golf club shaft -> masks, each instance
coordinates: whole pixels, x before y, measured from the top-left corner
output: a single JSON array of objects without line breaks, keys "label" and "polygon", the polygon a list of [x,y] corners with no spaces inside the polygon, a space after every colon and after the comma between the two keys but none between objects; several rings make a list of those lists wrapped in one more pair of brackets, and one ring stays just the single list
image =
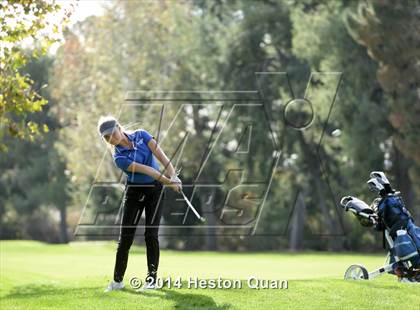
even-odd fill
[{"label": "golf club shaft", "polygon": [[198,219],[202,220],[202,218],[195,208],[193,206],[186,196],[182,190],[181,193],[185,201],[190,208],[194,213]]}]

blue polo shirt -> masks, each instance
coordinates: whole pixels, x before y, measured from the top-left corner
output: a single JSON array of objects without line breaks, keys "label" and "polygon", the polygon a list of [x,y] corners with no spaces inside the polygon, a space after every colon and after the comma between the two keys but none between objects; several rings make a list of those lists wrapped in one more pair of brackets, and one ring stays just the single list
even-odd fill
[{"label": "blue polo shirt", "polygon": [[127,168],[134,162],[152,167],[157,170],[159,170],[159,166],[152,152],[148,146],[148,142],[154,137],[147,132],[147,131],[140,129],[132,133],[128,133],[124,132],[128,139],[128,140],[133,142],[134,148],[127,148],[123,146],[119,145],[115,145],[114,161],[117,167],[123,170],[127,177],[127,181],[133,183],[137,183],[142,184],[151,183],[155,180],[153,178],[147,175],[140,173],[136,173],[127,171]]}]

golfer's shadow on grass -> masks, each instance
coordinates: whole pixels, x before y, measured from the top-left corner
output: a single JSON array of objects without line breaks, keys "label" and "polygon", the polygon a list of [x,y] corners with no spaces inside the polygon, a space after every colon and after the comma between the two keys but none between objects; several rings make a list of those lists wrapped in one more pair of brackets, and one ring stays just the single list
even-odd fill
[{"label": "golfer's shadow on grass", "polygon": [[27,285],[23,285],[14,287],[9,293],[5,295],[0,298],[0,305],[3,300],[13,299],[44,298],[50,296],[56,298],[59,296],[71,294],[84,294],[88,293],[93,294],[99,290],[104,288],[102,286],[94,287],[86,287],[76,288],[60,287],[55,285],[49,284],[31,284]]},{"label": "golfer's shadow on grass", "polygon": [[[149,296],[154,298],[158,297],[164,299],[172,300],[176,302],[175,309],[214,309],[223,310],[232,308],[230,304],[225,304],[218,306],[212,298],[206,295],[182,293],[176,292],[175,289],[160,289],[156,291],[138,292],[131,290],[123,290],[126,292],[133,294],[145,296],[145,297]],[[163,292],[164,295],[159,293]]]},{"label": "golfer's shadow on grass", "polygon": [[[14,300],[20,300],[20,302],[25,302],[29,299],[40,299],[51,298],[54,300],[61,298],[65,295],[71,294],[72,298],[83,295],[83,297],[89,296],[94,297],[103,296],[103,286],[86,287],[78,288],[59,287],[49,284],[33,285],[25,285],[14,287],[7,295],[0,297],[0,305],[3,301]],[[212,298],[206,295],[183,293],[176,292],[176,289],[160,289],[156,291],[138,292],[128,288],[126,288],[122,291],[112,293],[117,294],[127,293],[144,296],[145,297],[158,298],[170,300],[175,302],[174,309],[214,309],[223,310],[232,308],[230,304],[225,304],[218,306]]]}]

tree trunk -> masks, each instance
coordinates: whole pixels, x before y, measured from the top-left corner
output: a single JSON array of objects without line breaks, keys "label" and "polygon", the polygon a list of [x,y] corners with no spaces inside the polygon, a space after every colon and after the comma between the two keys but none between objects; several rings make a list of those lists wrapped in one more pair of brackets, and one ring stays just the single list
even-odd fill
[{"label": "tree trunk", "polygon": [[304,200],[304,195],[300,189],[297,196],[296,204],[294,208],[294,213],[290,224],[291,226],[289,244],[289,249],[292,251],[296,251],[302,249],[303,234],[305,222],[306,214],[306,208]]},{"label": "tree trunk", "polygon": [[67,227],[67,216],[66,207],[62,207],[59,209],[60,213],[60,243],[67,243],[69,242],[68,238]]},{"label": "tree trunk", "polygon": [[206,225],[207,225],[205,238],[206,250],[217,250],[217,239],[215,226],[217,225],[217,220],[216,215],[214,212],[214,203],[216,191],[215,188],[212,188],[208,195],[200,195],[200,201],[202,212],[206,212]]},{"label": "tree trunk", "polygon": [[416,214],[416,209],[413,204],[414,200],[414,194],[412,184],[409,176],[408,171],[410,164],[408,159],[404,157],[404,156],[395,146],[395,158],[394,163],[395,187],[396,190],[401,192],[403,198],[407,208],[409,210],[412,212],[414,217],[418,219],[420,214]]},{"label": "tree trunk", "polygon": [[[216,188],[211,188],[209,192],[202,194],[199,198],[202,212],[206,212],[205,218],[206,218],[206,226],[205,246],[207,250],[217,250],[218,246],[216,233],[217,231],[215,227],[218,223],[216,215],[214,212],[214,204],[216,192]],[[207,128],[207,124],[205,119],[201,119],[199,115],[200,107],[196,106],[193,106],[193,115],[194,127],[196,131],[197,139],[201,141],[205,141],[205,137],[203,135],[203,131]]]},{"label": "tree trunk", "polygon": [[330,244],[330,248],[335,251],[341,250],[343,244],[337,238],[339,232],[337,228],[338,224],[330,213],[326,202],[325,195],[325,191],[323,187],[322,181],[322,175],[320,165],[318,161],[319,157],[311,148],[305,140],[302,132],[300,132],[298,136],[305,159],[308,165],[308,169],[307,170],[311,177],[314,183],[313,193],[322,214],[324,223],[327,228],[327,233],[323,237],[332,237]]}]

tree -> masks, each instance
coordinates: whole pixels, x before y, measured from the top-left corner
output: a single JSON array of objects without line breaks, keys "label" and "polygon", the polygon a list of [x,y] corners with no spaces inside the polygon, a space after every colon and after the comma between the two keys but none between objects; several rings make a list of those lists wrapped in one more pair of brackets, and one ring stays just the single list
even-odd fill
[{"label": "tree", "polygon": [[[33,140],[40,131],[47,132],[49,128],[45,125],[26,120],[28,114],[41,111],[48,101],[39,94],[39,89],[34,88],[33,79],[19,71],[28,61],[31,56],[37,57],[41,54],[45,54],[51,44],[58,41],[61,24],[65,22],[71,14],[64,15],[58,22],[50,22],[51,15],[59,13],[60,6],[53,1],[42,0],[33,2],[22,0],[9,0],[0,2],[0,14],[3,20],[0,33],[0,60],[1,66],[0,87],[2,91],[0,95],[0,151],[8,150],[3,141],[6,135]],[[37,45],[33,50],[24,49],[24,45]]]},{"label": "tree", "polygon": [[[49,90],[47,86],[40,91],[40,95],[49,102],[41,112],[28,115],[30,121],[46,124],[50,130],[41,137],[33,141],[20,141],[8,136],[5,140],[10,148],[1,158],[0,165],[2,172],[0,180],[2,191],[0,195],[0,214],[2,231],[0,233],[0,238],[13,238],[17,237],[35,239],[52,242],[68,243],[67,215],[66,214],[69,201],[68,188],[68,179],[65,173],[65,163],[54,148],[57,137],[58,122],[49,112],[55,103],[50,97]],[[48,84],[49,80],[48,72],[52,65],[52,58],[45,56],[36,59],[32,57],[21,70],[32,77],[34,87],[38,88],[42,85]],[[56,226],[54,213],[58,213],[59,222]]]},{"label": "tree", "polygon": [[[80,206],[85,203],[92,182],[108,181],[121,182],[121,173],[115,166],[109,153],[98,137],[96,123],[100,115],[111,114],[118,116],[119,110],[123,104],[127,91],[213,89],[220,89],[220,81],[217,75],[220,46],[227,41],[221,40],[225,34],[213,17],[202,15],[189,3],[176,3],[167,6],[164,2],[146,3],[118,1],[105,11],[103,16],[89,18],[65,32],[65,43],[58,50],[54,68],[53,96],[58,104],[53,110],[62,127],[56,147],[66,159],[67,168],[75,181],[71,184],[72,192],[72,206]],[[214,112],[204,106],[197,106],[182,115],[167,135],[168,127],[177,113],[180,103],[166,104],[162,123],[160,141],[165,137],[162,147],[171,158],[182,139],[176,133],[184,134],[189,129],[191,134],[183,156],[183,181],[192,180],[204,150],[201,146],[212,133],[209,124]],[[159,111],[153,106],[125,106],[118,120],[129,129],[135,129],[141,126],[157,136]],[[192,128],[185,128],[187,121],[193,119]],[[112,205],[118,205],[117,196],[113,196]],[[198,237],[190,243],[197,243]],[[103,155],[106,160],[101,162]],[[96,163],[103,163],[100,167]]]},{"label": "tree", "polygon": [[[329,192],[325,172],[321,168],[332,170],[336,164],[336,156],[331,154],[328,142],[318,147],[320,136],[324,128],[335,89],[324,86],[334,84],[335,81],[318,78],[312,81],[310,87],[312,100],[316,109],[314,120],[309,129],[298,130],[286,124],[283,117],[286,105],[293,99],[302,97],[310,75],[311,69],[307,60],[294,53],[293,47],[295,31],[294,26],[305,21],[294,13],[302,10],[301,5],[293,3],[286,4],[281,1],[263,1],[250,6],[243,4],[237,11],[242,18],[238,23],[240,28],[238,40],[232,45],[226,71],[230,89],[259,89],[265,101],[267,113],[270,117],[272,128],[278,138],[281,155],[279,166],[272,184],[273,189],[267,202],[260,225],[267,228],[266,233],[279,233],[278,228],[280,226],[290,229],[290,248],[296,248],[298,244],[302,247],[315,245],[313,234],[331,234],[335,235],[339,233],[335,204]],[[252,159],[256,163],[264,163],[267,159],[268,145],[261,143]],[[266,76],[256,84],[255,72],[285,72],[290,80],[290,84],[285,74]],[[298,212],[297,222],[303,225],[288,225],[289,212]],[[292,117],[300,119],[307,117],[307,111],[297,109]],[[260,137],[269,134],[269,131],[261,126],[257,131]],[[325,167],[320,167],[320,154],[324,157]],[[262,173],[262,164],[254,168],[256,173]],[[332,239],[331,246],[337,249],[340,245]],[[326,89],[321,96],[317,83]],[[271,223],[276,218],[277,228]],[[307,205],[307,211],[303,212],[303,205]],[[304,229],[304,233],[295,230]],[[265,123],[261,118],[259,124]],[[291,94],[290,86],[294,89]],[[329,132],[333,131],[328,127]]]},{"label": "tree", "polygon": [[389,114],[387,118],[393,129],[392,134],[392,148],[390,152],[393,156],[393,169],[396,183],[406,199],[408,206],[414,206],[416,202],[413,191],[413,186],[420,194],[420,146],[418,139],[420,132],[420,48],[418,43],[420,39],[419,29],[420,25],[419,13],[420,2],[415,0],[402,2],[397,2],[387,0],[362,3],[355,10],[349,11],[346,21],[349,32],[355,41],[366,48],[369,56],[378,64],[377,79],[385,95],[383,99],[389,105]]},{"label": "tree", "polygon": [[[388,113],[388,106],[383,100],[383,92],[376,79],[375,72],[377,68],[376,63],[369,58],[364,49],[355,42],[349,34],[344,21],[345,11],[352,8],[357,4],[350,2],[340,2],[318,3],[312,0],[312,5],[303,9],[295,11],[293,17],[294,30],[293,41],[293,53],[299,58],[308,62],[313,71],[332,72],[341,72],[342,80],[332,112],[324,140],[330,168],[328,173],[331,187],[334,192],[337,206],[341,197],[350,193],[363,199],[371,200],[372,196],[367,195],[367,189],[364,182],[369,178],[369,172],[373,170],[387,170],[384,151],[379,146],[387,141],[390,135],[390,127],[386,120]],[[362,240],[361,235],[372,234],[346,218],[344,224],[353,226],[344,230],[348,233],[345,243],[345,247],[349,246],[348,238],[354,240]],[[326,82],[321,80],[318,86],[317,100],[324,100],[326,93],[322,86]],[[338,135],[331,135],[335,129]]]}]

